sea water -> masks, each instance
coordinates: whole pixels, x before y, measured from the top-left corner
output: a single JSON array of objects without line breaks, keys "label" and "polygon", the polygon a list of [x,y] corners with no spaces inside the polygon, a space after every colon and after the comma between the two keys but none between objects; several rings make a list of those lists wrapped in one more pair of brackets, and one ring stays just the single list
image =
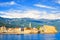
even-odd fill
[{"label": "sea water", "polygon": [[60,40],[60,33],[56,33],[58,34],[22,34],[18,35],[14,34],[0,34],[0,40]]}]

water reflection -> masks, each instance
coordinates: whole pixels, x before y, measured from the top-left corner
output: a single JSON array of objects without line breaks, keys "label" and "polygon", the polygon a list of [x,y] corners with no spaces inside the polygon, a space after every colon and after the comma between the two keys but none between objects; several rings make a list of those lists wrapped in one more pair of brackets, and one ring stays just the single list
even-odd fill
[{"label": "water reflection", "polygon": [[56,40],[55,35],[56,34],[44,34],[43,37],[44,40]]},{"label": "water reflection", "polygon": [[60,34],[27,34],[23,35],[25,34],[18,35],[10,34],[12,35],[6,34],[2,35],[1,33],[0,36],[0,40],[60,40],[59,36],[60,38]]}]

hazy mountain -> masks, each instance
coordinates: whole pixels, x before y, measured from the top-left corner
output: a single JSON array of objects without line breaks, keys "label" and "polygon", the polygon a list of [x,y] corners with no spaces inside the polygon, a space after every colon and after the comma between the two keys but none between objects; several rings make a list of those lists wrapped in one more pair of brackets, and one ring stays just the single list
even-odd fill
[{"label": "hazy mountain", "polygon": [[50,25],[55,26],[59,31],[60,29],[60,19],[53,20],[43,19],[37,19],[39,20],[28,18],[14,18],[10,19],[8,18],[4,18],[0,17],[0,26],[5,25],[7,26],[5,27],[18,27],[16,26],[21,27],[28,27],[30,22],[32,25],[32,27],[36,27],[40,25]]}]

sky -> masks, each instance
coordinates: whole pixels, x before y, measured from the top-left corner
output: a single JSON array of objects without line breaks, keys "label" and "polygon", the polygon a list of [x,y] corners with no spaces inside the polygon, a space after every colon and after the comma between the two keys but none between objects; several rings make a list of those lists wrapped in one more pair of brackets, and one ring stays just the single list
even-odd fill
[{"label": "sky", "polygon": [[60,19],[60,0],[0,0],[0,17],[9,18],[27,18],[40,19]]}]

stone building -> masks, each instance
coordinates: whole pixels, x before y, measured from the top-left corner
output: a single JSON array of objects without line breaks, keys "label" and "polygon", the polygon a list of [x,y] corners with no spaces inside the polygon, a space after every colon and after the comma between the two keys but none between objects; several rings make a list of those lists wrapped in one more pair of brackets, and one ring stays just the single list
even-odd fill
[{"label": "stone building", "polygon": [[32,28],[24,28],[24,34],[31,34]]},{"label": "stone building", "polygon": [[37,34],[38,33],[38,29],[36,28],[32,28],[32,32],[33,34]]},{"label": "stone building", "polygon": [[0,33],[4,33],[7,32],[6,28],[7,27],[3,26],[1,27],[0,28]]},{"label": "stone building", "polygon": [[40,29],[40,33],[56,33],[57,31],[55,27],[56,26],[51,26],[45,25],[42,27],[40,27],[39,31]]}]

